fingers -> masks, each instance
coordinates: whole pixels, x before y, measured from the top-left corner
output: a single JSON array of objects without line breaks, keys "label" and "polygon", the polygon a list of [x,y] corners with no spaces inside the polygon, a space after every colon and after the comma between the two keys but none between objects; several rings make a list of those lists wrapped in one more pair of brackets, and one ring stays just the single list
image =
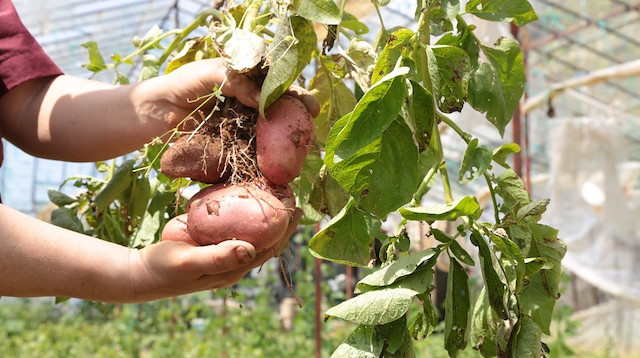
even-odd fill
[{"label": "fingers", "polygon": [[247,75],[238,73],[232,70],[228,69],[226,71],[226,80],[222,87],[222,93],[224,96],[235,97],[243,104],[253,108],[257,108],[259,104],[260,89],[256,82]]},{"label": "fingers", "polygon": [[[190,93],[185,94],[178,90],[177,98],[181,99],[185,96],[191,99],[190,105],[197,105],[200,101],[192,101],[197,97],[210,93],[214,87],[221,87],[222,95],[226,97],[235,97],[244,105],[254,108],[258,108],[260,95],[260,88],[253,78],[245,74],[234,71],[228,68],[223,58],[215,58],[191,62],[181,67],[169,74],[174,80],[174,90],[182,89]],[[315,97],[302,87],[293,84],[286,93],[295,97],[302,101],[311,115],[315,118],[320,112],[320,107]]]},{"label": "fingers", "polygon": [[162,234],[162,241],[178,241],[187,243],[194,246],[198,246],[198,243],[193,240],[187,231],[187,220],[188,216],[187,214],[183,214],[172,219],[167,223],[163,229]]},{"label": "fingers", "polygon": [[292,85],[287,91],[286,93],[293,96],[297,98],[304,103],[306,107],[309,112],[314,118],[318,116],[320,112],[320,106],[316,98],[305,89],[301,87],[296,85]]},{"label": "fingers", "polygon": [[211,245],[196,247],[192,247],[189,254],[184,259],[184,263],[191,271],[196,272],[201,275],[213,275],[230,272],[244,267],[247,271],[251,268],[247,265],[252,262],[256,256],[255,248],[250,243],[238,240],[229,240],[216,245]]}]

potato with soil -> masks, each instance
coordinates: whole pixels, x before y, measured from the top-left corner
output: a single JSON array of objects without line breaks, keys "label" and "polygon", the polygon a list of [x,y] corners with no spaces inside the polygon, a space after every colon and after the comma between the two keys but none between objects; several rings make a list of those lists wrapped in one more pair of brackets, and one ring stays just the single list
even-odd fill
[{"label": "potato with soil", "polygon": [[232,172],[227,164],[226,154],[221,141],[207,134],[195,133],[191,135],[184,135],[171,145],[163,155],[161,159],[161,172],[172,178],[180,178],[184,177],[210,184],[217,183],[226,180]]},{"label": "potato with soil", "polygon": [[264,177],[273,183],[281,185],[292,182],[299,174],[310,148],[315,140],[315,128],[312,116],[303,102],[293,96],[284,94],[265,110],[266,119],[259,115],[256,130],[257,154],[258,166]]},{"label": "potato with soil", "polygon": [[190,238],[200,245],[218,244],[223,241],[235,239],[246,241],[254,245],[258,253],[266,250],[278,243],[285,233],[288,227],[295,202],[290,187],[272,188],[254,183],[232,185],[228,184],[219,184],[203,189],[192,198],[187,205],[188,216],[187,223],[187,232]]}]

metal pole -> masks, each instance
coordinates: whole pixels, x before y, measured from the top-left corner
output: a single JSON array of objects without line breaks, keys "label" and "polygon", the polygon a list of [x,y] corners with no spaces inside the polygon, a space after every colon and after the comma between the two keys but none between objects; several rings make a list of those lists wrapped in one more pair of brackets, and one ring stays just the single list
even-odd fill
[{"label": "metal pole", "polygon": [[[321,265],[322,261],[316,257],[314,260],[314,269],[315,291],[315,358],[321,358],[322,338],[322,307],[321,303],[322,299],[322,289],[321,285],[322,279]],[[320,225],[318,222],[315,226],[315,234],[320,230]]]},{"label": "metal pole", "polygon": [[322,279],[321,268],[321,260],[316,258],[314,267],[315,287],[315,358],[321,358],[322,338],[321,330],[322,328],[322,311],[321,304],[322,296],[321,283]]}]

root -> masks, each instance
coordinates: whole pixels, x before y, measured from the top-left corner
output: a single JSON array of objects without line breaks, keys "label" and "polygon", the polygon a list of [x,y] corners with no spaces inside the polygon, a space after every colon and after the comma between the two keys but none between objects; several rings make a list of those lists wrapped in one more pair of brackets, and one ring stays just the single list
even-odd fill
[{"label": "root", "polygon": [[292,295],[299,307],[301,308],[303,307],[303,303],[302,299],[298,296],[294,290],[289,277],[291,276],[291,272],[284,266],[286,266],[286,262],[283,258],[281,254],[280,256],[278,256],[282,277],[284,278],[286,286],[289,291]]}]

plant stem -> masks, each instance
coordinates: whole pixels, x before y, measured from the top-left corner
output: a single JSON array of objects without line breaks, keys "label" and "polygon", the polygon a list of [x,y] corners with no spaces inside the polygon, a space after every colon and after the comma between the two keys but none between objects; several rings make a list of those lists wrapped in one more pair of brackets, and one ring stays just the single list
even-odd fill
[{"label": "plant stem", "polygon": [[442,160],[439,166],[439,170],[443,183],[443,187],[445,198],[446,203],[450,203],[454,201],[452,194],[446,163],[439,131],[438,130],[437,125],[434,125],[434,128],[431,140],[436,140],[435,145],[440,157]]},{"label": "plant stem", "polygon": [[439,110],[436,105],[435,109],[436,115],[440,121],[441,121],[451,128],[468,144],[471,140],[471,135],[463,130],[454,122],[448,117]]},{"label": "plant stem", "polygon": [[430,45],[430,29],[428,23],[428,17],[427,12],[423,9],[418,20],[418,28],[417,32],[418,34],[418,38],[421,44],[426,45]]},{"label": "plant stem", "polygon": [[249,8],[245,11],[242,23],[242,29],[246,31],[252,32],[253,28],[253,23],[260,8],[261,2],[255,0],[250,3]]},{"label": "plant stem", "polygon": [[[381,31],[384,33],[388,32],[387,31],[384,25],[384,22],[377,2],[375,1],[373,1],[374,6],[378,17],[379,18],[379,22],[381,27]],[[346,3],[346,0],[343,0],[343,3]]]},{"label": "plant stem", "polygon": [[209,9],[204,11],[197,16],[195,20],[182,30],[178,34],[171,44],[169,45],[160,58],[158,62],[160,66],[170,55],[177,46],[190,34],[197,28],[203,24],[207,17],[212,16],[217,17],[219,20],[221,17],[221,12],[215,9]]},{"label": "plant stem", "polygon": [[[409,205],[411,207],[416,207],[420,205],[422,197],[428,192],[429,188],[429,184],[437,172],[439,165],[434,165],[427,173],[416,191]],[[407,218],[402,218],[396,228],[394,235],[399,236],[407,222]]]},{"label": "plant stem", "polygon": [[484,175],[486,181],[488,186],[494,209],[494,215],[496,223],[497,226],[501,221],[499,217],[498,206],[496,197],[492,183],[490,176],[485,172]]},{"label": "plant stem", "polygon": [[[463,130],[454,122],[448,117],[441,112],[436,108],[436,113],[439,119],[446,124],[451,128],[468,144],[471,139],[471,135]],[[494,208],[494,212],[496,224],[500,223],[500,218],[499,220],[497,201],[493,186],[489,176],[485,171],[484,176],[487,183]]]}]

